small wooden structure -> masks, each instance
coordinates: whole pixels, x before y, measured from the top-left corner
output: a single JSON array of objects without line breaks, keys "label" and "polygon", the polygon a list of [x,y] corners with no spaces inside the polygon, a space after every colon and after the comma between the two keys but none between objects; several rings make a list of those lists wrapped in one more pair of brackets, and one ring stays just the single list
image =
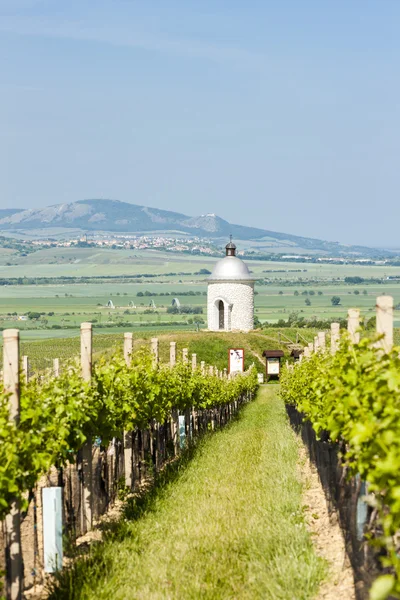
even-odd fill
[{"label": "small wooden structure", "polygon": [[280,373],[280,364],[281,360],[284,356],[283,350],[264,350],[263,355],[266,359],[266,381],[268,381],[271,377],[279,379]]},{"label": "small wooden structure", "polygon": [[303,352],[303,349],[297,348],[293,348],[291,352],[291,357],[293,357],[294,361],[295,362],[299,362],[300,358]]}]

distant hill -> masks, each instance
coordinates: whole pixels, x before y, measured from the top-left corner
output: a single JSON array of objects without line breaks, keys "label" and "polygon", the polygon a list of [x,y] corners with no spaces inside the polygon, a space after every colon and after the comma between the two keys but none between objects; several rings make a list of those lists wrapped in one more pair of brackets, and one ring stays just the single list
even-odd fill
[{"label": "distant hill", "polygon": [[24,212],[24,209],[0,209],[0,223],[1,221],[1,220],[7,217],[9,217],[19,212]]},{"label": "distant hill", "polygon": [[136,233],[157,232],[180,232],[205,238],[227,239],[230,234],[239,240],[264,242],[274,252],[274,246],[287,247],[288,252],[296,252],[296,248],[333,254],[355,254],[369,256],[378,252],[368,248],[356,246],[344,246],[337,243],[308,238],[230,223],[214,214],[191,217],[179,213],[127,203],[115,200],[91,199],[55,205],[42,209],[6,209],[0,210],[0,231],[23,231],[62,228],[79,229],[85,231],[98,231]]}]

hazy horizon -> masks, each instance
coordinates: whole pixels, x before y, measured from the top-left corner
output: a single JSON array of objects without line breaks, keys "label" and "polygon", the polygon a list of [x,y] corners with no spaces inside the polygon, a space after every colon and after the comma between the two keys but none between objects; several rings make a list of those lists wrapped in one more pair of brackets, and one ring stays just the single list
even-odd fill
[{"label": "hazy horizon", "polygon": [[400,4],[394,0],[323,4],[317,0],[238,3],[221,0],[152,2],[71,0],[67,3],[50,0],[0,0],[0,51],[4,58],[0,94],[0,126],[2,133],[0,156],[0,208],[36,208],[91,198],[108,198],[193,215],[213,213],[231,222],[295,235],[368,246],[399,247],[398,222],[400,215],[399,190],[400,120],[398,71],[400,54],[398,31]]}]

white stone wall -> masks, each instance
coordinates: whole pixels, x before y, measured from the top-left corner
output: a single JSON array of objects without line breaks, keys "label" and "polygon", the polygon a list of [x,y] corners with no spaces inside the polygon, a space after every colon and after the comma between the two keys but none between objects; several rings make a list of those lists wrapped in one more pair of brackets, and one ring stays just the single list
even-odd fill
[{"label": "white stone wall", "polygon": [[219,331],[219,319],[218,304],[219,300],[223,300],[225,307],[225,330],[229,330],[248,331],[253,329],[254,325],[254,282],[208,282],[208,305],[207,309],[208,317],[208,329],[212,331]]}]

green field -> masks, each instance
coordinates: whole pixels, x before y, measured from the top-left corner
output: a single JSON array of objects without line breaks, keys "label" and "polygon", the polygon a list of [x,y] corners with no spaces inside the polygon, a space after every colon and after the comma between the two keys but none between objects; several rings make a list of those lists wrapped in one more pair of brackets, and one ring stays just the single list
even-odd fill
[{"label": "green field", "polygon": [[[206,323],[206,275],[196,275],[202,268],[211,271],[217,259],[148,250],[122,250],[83,248],[53,248],[35,252],[24,257],[4,248],[0,254],[0,278],[49,278],[47,283],[0,286],[0,328],[17,327],[21,329],[23,339],[42,339],[49,336],[68,337],[75,334],[81,322],[91,320],[97,328],[110,333],[126,330],[140,331],[147,327],[151,329],[169,328],[180,329],[204,327]],[[285,262],[247,261],[254,276],[263,280],[263,284],[256,284],[255,314],[261,322],[277,323],[281,319],[286,320],[292,311],[306,318],[334,319],[345,318],[349,307],[360,307],[363,316],[370,317],[374,314],[376,296],[384,293],[394,295],[395,304],[400,303],[400,284],[385,279],[400,274],[400,267],[323,264],[302,264]],[[203,315],[168,314],[167,309],[175,295],[183,305],[202,308]],[[360,276],[364,278],[382,278],[382,283],[345,284],[343,279],[348,276]],[[78,283],[51,283],[62,276],[98,278],[96,282]],[[29,312],[45,313],[39,319],[24,321],[17,318]],[[139,276],[143,277],[126,283],[121,279],[110,281],[104,277]],[[331,299],[334,294],[342,299],[339,306],[332,306]],[[158,295],[152,298],[136,296],[147,291]],[[395,311],[395,324],[400,326],[400,311]],[[116,308],[106,308],[110,299]],[[151,299],[156,304],[155,310],[149,306]],[[188,291],[194,295],[185,296]]]}]

